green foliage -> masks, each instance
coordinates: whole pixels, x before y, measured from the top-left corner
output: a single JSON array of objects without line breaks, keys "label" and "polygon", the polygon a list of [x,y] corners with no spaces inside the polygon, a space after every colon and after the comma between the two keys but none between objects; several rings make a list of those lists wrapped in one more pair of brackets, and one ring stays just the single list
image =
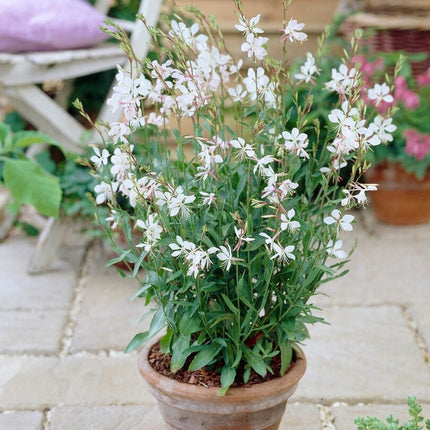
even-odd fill
[{"label": "green foliage", "polygon": [[360,417],[355,419],[355,423],[357,426],[357,430],[426,430],[430,430],[430,419],[425,419],[422,415],[422,408],[415,397],[409,395],[407,402],[409,409],[409,414],[411,417],[410,421],[400,424],[398,419],[396,419],[391,415],[386,418],[385,422],[382,420],[375,417]]},{"label": "green foliage", "polygon": [[0,123],[0,180],[10,192],[16,204],[20,205],[25,203],[32,205],[43,215],[52,216],[58,218],[62,192],[58,178],[52,175],[33,159],[29,159],[25,154],[25,150],[30,146],[40,144],[57,145],[50,137],[43,134],[31,131],[24,131],[13,133],[7,124]]}]

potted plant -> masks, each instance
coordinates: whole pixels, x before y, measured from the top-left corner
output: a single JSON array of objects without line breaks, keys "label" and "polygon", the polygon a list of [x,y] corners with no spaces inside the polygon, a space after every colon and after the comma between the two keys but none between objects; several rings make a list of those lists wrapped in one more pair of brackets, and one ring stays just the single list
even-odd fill
[{"label": "potted plant", "polygon": [[372,195],[372,201],[377,218],[384,222],[403,225],[412,224],[418,224],[430,221],[430,77],[430,69],[426,72],[415,77],[411,72],[411,62],[404,56],[397,67],[396,76],[393,83],[393,97],[387,99],[380,102],[376,99],[368,99],[368,89],[378,83],[389,69],[398,61],[400,54],[394,52],[390,54],[381,54],[371,58],[361,56],[356,59],[360,63],[365,83],[363,90],[363,98],[371,108],[376,108],[378,112],[383,113],[388,109],[395,107],[393,121],[398,128],[393,132],[388,145],[378,145],[370,155],[371,161],[374,166],[367,174],[367,179],[379,184],[378,191]]},{"label": "potted plant", "polygon": [[[305,370],[305,356],[297,344],[308,338],[307,324],[324,321],[314,314],[312,299],[321,283],[342,275],[349,254],[343,250],[339,232],[352,230],[353,216],[347,211],[366,202],[366,193],[376,187],[359,182],[368,148],[389,138],[391,126],[390,111],[369,122],[360,95],[362,82],[352,60],[357,41],[353,39],[353,49],[324,84],[317,78],[323,55],[315,58],[309,53],[306,62],[295,75],[290,73],[286,56],[280,61],[270,57],[258,17],[246,18],[238,1],[239,31],[245,35],[242,50],[250,65],[241,71],[242,62],[233,60],[216,24],[191,7],[194,22],[176,15],[167,29],[149,29],[153,37],[162,45],[157,62],[135,58],[121,29],[111,33],[122,41],[131,60],[130,70],[118,69],[116,90],[109,103],[113,109],[124,109],[124,121],[107,125],[107,144],[94,147],[94,173],[100,182],[96,189],[96,204],[110,206],[108,233],[121,229],[129,243],[112,263],[122,260],[134,268],[131,274],[141,282],[136,295],[152,305],[150,330],[136,335],[126,350],[130,351],[146,343],[139,360],[140,370],[158,401],[168,428],[183,429],[277,429],[288,399]],[[285,0],[285,16],[280,38],[287,52],[289,43],[305,42],[304,25],[289,17]],[[332,103],[328,130],[322,128],[313,113],[312,92],[325,92]],[[141,152],[138,158],[133,155],[136,148]],[[295,97],[299,91],[307,97]]]}]

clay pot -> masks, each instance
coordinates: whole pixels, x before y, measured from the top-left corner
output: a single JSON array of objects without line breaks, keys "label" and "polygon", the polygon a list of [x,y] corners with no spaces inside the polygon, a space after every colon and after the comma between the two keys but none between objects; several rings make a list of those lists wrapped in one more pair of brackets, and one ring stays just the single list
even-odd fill
[{"label": "clay pot", "polygon": [[429,170],[423,180],[418,180],[415,175],[407,172],[398,164],[394,163],[384,163],[371,168],[366,174],[366,181],[370,183],[375,183],[379,184],[377,191],[370,193],[370,196],[375,215],[378,220],[389,224],[400,225],[412,225],[425,223],[430,221],[430,172]]},{"label": "clay pot", "polygon": [[306,367],[306,360],[302,352],[292,368],[281,378],[274,379],[260,384],[256,384],[246,388],[231,388],[224,397],[217,396],[218,388],[214,387],[210,388],[179,382],[162,375],[155,371],[149,363],[147,358],[152,345],[148,345],[139,356],[139,370],[157,401],[168,430],[277,430],[285,410],[287,401],[295,391]]}]

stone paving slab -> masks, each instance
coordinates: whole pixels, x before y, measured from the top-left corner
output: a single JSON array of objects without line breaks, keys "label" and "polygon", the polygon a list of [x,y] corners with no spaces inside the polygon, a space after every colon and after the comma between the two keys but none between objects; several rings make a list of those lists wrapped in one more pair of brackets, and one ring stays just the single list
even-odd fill
[{"label": "stone paving slab", "polygon": [[137,369],[137,355],[126,356],[100,357],[73,356],[62,359],[56,357],[6,356],[0,357],[0,410],[42,410],[56,406],[60,404],[93,406],[123,404],[132,403],[151,404],[155,403]]},{"label": "stone paving slab", "polygon": [[[384,234],[372,235],[367,232],[359,222],[354,232],[343,235],[344,249],[349,250],[358,238],[358,243],[351,260],[345,267],[350,271],[346,276],[329,282],[321,287],[320,291],[328,295],[316,298],[318,306],[324,308],[328,305],[370,305],[418,303],[424,300],[430,301],[430,245],[429,236],[412,235],[410,228],[404,228],[399,231],[391,229]],[[390,233],[396,231],[395,235]],[[430,227],[426,227],[429,231]]]},{"label": "stone paving slab", "polygon": [[[385,421],[386,417],[392,414],[394,418],[399,420],[400,424],[410,420],[410,417],[408,413],[408,407],[405,399],[404,404],[400,405],[386,404],[363,404],[355,406],[347,406],[343,405],[333,406],[331,409],[332,416],[334,417],[334,422],[337,430],[356,430],[357,428],[354,422],[355,418],[360,417],[376,417]],[[420,402],[423,408],[423,415],[426,419],[430,417],[430,403],[425,404]]]},{"label": "stone paving slab", "polygon": [[130,299],[138,289],[138,282],[134,279],[124,279],[111,268],[106,276],[90,276],[85,279],[84,293],[82,298],[81,309],[72,340],[71,349],[72,353],[83,350],[91,351],[115,349],[123,351],[136,333],[147,330],[149,326],[149,318],[140,323],[141,317],[150,309],[144,306],[144,300],[138,298],[130,303]]},{"label": "stone paving slab", "polygon": [[164,429],[164,424],[160,413],[157,406],[141,405],[129,405],[125,406],[105,406],[89,408],[87,407],[61,407],[53,409],[50,430],[75,430],[79,429],[92,430],[160,430]]},{"label": "stone paving slab", "polygon": [[[410,315],[417,324],[417,328],[424,341],[426,348],[430,353],[430,300],[428,301],[424,301],[420,303],[415,304],[408,310]],[[429,287],[430,290],[430,284]]]},{"label": "stone paving slab", "polygon": [[[127,405],[125,406],[106,406],[90,408],[84,407],[61,407],[53,409],[51,420],[51,430],[74,430],[78,429],[111,430],[165,430],[165,425],[157,406],[139,405]],[[280,426],[280,430],[298,430],[309,429],[316,430],[321,427],[318,408],[314,405],[293,403],[287,405],[287,409]]]},{"label": "stone paving slab", "polygon": [[[26,310],[69,309],[77,274],[79,267],[62,259],[57,260],[51,270],[39,275],[30,275],[26,272],[28,263],[36,244],[36,238],[23,237],[19,236],[11,238],[0,244],[0,310]],[[84,251],[80,248],[64,248],[68,253],[77,259]]]},{"label": "stone paving slab", "polygon": [[311,338],[304,349],[308,362],[308,367],[296,393],[296,399],[300,401],[313,401],[326,404],[341,400],[348,403],[369,402],[403,402],[411,392],[419,398],[430,399],[430,374],[413,336],[406,324],[400,308],[393,306],[382,306],[380,307],[346,307],[325,309],[324,316],[331,325],[318,324],[310,328]]},{"label": "stone paving slab", "polygon": [[54,353],[58,351],[60,346],[67,315],[66,310],[37,310],[35,311],[0,311],[0,353],[23,353],[27,352],[36,353]]},{"label": "stone paving slab", "polygon": [[20,411],[15,411],[11,412],[0,413],[0,429],[5,430],[42,430],[43,426],[43,419],[44,417],[42,412]]}]

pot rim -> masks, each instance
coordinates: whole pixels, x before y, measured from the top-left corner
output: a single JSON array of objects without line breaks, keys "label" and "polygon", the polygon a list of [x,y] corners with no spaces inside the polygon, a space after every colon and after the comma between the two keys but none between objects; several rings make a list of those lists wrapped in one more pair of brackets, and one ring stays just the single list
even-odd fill
[{"label": "pot rim", "polygon": [[250,403],[258,402],[261,397],[266,396],[269,392],[271,398],[278,397],[288,391],[295,390],[306,369],[306,358],[301,348],[297,347],[299,351],[293,367],[288,370],[283,377],[278,377],[262,383],[253,384],[248,387],[234,387],[229,389],[225,396],[218,396],[219,387],[207,387],[185,383],[170,378],[157,372],[150,364],[147,358],[152,347],[161,338],[157,338],[152,342],[147,342],[139,355],[138,362],[138,367],[142,376],[151,387],[168,396],[174,392],[175,397],[179,397],[192,400],[198,398],[202,400],[207,399],[212,401],[216,397],[219,402],[223,402],[227,403],[231,402]]}]

